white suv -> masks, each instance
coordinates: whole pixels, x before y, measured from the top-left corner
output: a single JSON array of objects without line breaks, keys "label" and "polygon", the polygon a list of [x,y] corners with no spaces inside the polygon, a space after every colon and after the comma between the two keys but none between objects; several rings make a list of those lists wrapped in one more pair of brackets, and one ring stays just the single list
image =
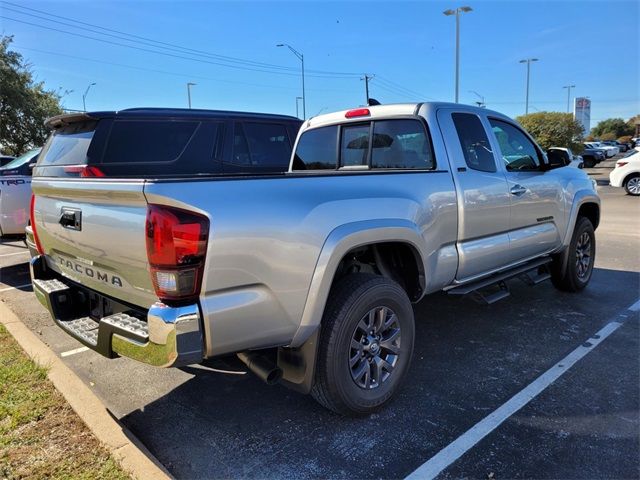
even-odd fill
[{"label": "white suv", "polygon": [[610,172],[610,185],[616,187],[624,187],[627,193],[634,196],[640,195],[640,152],[635,149],[616,162],[615,168]]}]

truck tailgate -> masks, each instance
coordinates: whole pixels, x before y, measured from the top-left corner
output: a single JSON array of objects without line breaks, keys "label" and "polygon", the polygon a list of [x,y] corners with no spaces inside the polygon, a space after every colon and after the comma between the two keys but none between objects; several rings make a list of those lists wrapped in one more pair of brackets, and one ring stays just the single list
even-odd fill
[{"label": "truck tailgate", "polygon": [[147,205],[143,190],[144,180],[117,180],[82,178],[66,179],[40,177],[33,180],[32,186],[35,197],[34,210],[34,220],[37,234],[49,267],[64,276],[100,293],[140,307],[147,308],[158,300],[151,281],[145,243],[145,224]]}]

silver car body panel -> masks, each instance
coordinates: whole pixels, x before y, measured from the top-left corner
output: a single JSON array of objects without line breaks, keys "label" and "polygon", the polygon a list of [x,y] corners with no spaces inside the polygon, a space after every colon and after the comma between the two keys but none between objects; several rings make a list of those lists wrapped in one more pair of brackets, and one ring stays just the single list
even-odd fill
[{"label": "silver car body panel", "polygon": [[[48,266],[65,277],[105,294],[129,303],[147,308],[159,300],[153,289],[149,272],[144,231],[147,207],[147,203],[143,193],[143,181],[119,181],[103,179],[64,179],[34,178],[32,187],[36,197],[35,206],[36,228],[40,242],[45,251]],[[63,210],[74,209],[81,211],[81,230],[64,228],[60,222]]]}]

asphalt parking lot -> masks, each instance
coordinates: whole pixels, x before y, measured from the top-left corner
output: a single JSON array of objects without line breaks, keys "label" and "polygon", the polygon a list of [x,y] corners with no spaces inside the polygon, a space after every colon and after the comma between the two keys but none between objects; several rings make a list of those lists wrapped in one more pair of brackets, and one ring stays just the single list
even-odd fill
[{"label": "asphalt parking lot", "polygon": [[[3,239],[0,249],[0,298],[94,390],[111,412],[123,421],[177,478],[405,478],[522,391],[580,346],[592,349],[535,397],[485,436],[476,439],[461,455],[451,453],[439,478],[638,478],[640,474],[640,303],[640,200],[607,185],[611,161],[586,171],[598,181],[603,204],[601,225],[596,233],[598,245],[596,265],[590,286],[581,294],[558,293],[549,282],[531,288],[516,280],[510,282],[512,296],[492,306],[481,306],[468,300],[434,294],[415,306],[417,326],[414,359],[405,386],[395,401],[382,411],[361,419],[342,418],[325,410],[311,399],[278,386],[268,388],[231,358],[177,370],[154,369],[127,359],[107,360],[86,349],[57,328],[30,291],[25,245],[19,239]],[[593,336],[612,322],[619,326],[605,339]]]}]

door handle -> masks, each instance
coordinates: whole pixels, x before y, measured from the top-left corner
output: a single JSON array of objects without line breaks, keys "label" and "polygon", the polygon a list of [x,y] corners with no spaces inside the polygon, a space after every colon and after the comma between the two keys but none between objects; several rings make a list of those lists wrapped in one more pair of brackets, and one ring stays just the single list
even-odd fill
[{"label": "door handle", "polygon": [[59,224],[65,228],[81,231],[81,211],[64,207],[62,209],[62,213],[59,220]]},{"label": "door handle", "polygon": [[527,192],[527,188],[524,187],[518,184],[517,184],[512,187],[511,186],[510,193],[513,195],[520,196]]}]

